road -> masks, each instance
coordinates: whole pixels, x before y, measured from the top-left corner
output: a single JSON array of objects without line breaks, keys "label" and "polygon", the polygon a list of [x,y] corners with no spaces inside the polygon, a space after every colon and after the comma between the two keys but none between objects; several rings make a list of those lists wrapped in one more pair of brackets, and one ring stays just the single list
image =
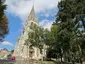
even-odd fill
[{"label": "road", "polygon": [[15,62],[16,61],[10,60],[0,60],[0,64],[14,64]]}]

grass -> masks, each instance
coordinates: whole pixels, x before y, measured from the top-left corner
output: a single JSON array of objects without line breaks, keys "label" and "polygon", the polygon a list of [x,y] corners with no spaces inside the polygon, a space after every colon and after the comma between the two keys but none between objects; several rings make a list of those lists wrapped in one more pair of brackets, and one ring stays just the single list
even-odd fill
[{"label": "grass", "polygon": [[5,64],[7,63],[0,62],[0,64]]},{"label": "grass", "polygon": [[50,61],[44,61],[40,64],[56,64],[54,62]]}]

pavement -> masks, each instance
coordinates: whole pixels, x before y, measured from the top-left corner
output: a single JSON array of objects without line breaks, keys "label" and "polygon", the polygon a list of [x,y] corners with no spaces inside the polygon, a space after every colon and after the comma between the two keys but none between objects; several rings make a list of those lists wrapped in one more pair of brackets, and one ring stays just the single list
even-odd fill
[{"label": "pavement", "polygon": [[0,60],[0,64],[14,64],[15,62],[15,60]]}]

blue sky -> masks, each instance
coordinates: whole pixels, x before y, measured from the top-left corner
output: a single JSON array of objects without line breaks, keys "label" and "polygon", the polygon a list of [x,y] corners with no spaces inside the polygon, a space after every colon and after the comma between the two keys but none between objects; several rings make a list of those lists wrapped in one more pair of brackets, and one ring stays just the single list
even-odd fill
[{"label": "blue sky", "polygon": [[7,19],[8,17],[9,25],[9,31],[8,36],[7,34],[4,40],[13,44],[14,45],[9,44],[3,45],[4,44],[0,45],[0,48],[8,48],[10,50],[14,48],[16,46],[14,46],[16,43],[16,39],[17,41],[18,37],[21,33],[20,29],[21,29],[23,25],[21,24],[21,20],[19,19],[20,18],[9,13],[6,13]]},{"label": "blue sky", "polygon": [[[18,37],[21,35],[23,26],[30,12],[33,5],[33,0],[6,0],[5,4],[7,4],[7,10],[5,10],[5,13],[9,22],[9,34],[5,37],[4,41],[5,40],[0,46],[0,48],[6,48],[10,50],[14,49],[17,41]],[[40,26],[44,27],[42,28],[48,28],[49,30],[52,24],[55,20],[55,16],[57,13],[58,12],[57,5],[60,0],[49,0],[51,1],[47,0],[42,0],[44,1],[40,0],[34,0],[34,4],[36,16],[38,19]]]}]

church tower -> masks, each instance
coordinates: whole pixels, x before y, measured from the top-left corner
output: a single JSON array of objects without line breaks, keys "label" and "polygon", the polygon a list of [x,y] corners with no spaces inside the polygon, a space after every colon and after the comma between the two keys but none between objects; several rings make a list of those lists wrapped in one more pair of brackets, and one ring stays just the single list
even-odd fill
[{"label": "church tower", "polygon": [[[27,46],[25,45],[27,38],[28,40],[28,35],[30,34],[27,34],[31,31],[30,26],[37,25],[38,27],[38,24],[39,26],[38,21],[35,14],[34,7],[35,6],[33,6],[27,20],[25,23],[23,30],[23,32],[21,36],[18,40],[16,44],[15,50],[13,56],[17,57],[16,58],[16,60],[22,60],[27,58],[30,59],[30,58],[33,59],[37,60],[42,59],[42,56],[39,49],[34,47],[33,46],[33,50],[32,48],[30,52],[30,45]],[[27,42],[30,44],[29,41]],[[20,64],[20,63],[19,62],[19,64]]]},{"label": "church tower", "polygon": [[38,21],[35,14],[34,7],[35,6],[33,6],[30,13],[28,17],[28,21],[32,20],[33,21],[38,23]]}]

